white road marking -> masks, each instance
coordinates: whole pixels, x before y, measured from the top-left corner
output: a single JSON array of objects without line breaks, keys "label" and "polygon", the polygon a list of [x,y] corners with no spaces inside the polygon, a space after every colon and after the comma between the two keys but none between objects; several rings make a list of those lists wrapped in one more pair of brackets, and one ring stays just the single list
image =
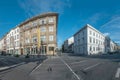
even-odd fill
[{"label": "white road marking", "polygon": [[78,80],[82,80],[72,69],[66,62],[57,55],[60,59],[70,70],[76,77]]},{"label": "white road marking", "polygon": [[0,71],[6,69],[10,68],[8,67],[2,67],[1,66]]},{"label": "white road marking", "polygon": [[11,66],[2,67],[1,66],[0,71],[3,70],[15,67],[17,67],[17,66],[25,64],[25,62],[21,62],[23,63],[19,63]]},{"label": "white road marking", "polygon": [[84,69],[85,71],[95,67],[99,65],[100,64],[102,63],[97,63],[97,64],[90,66]]},{"label": "white road marking", "polygon": [[118,68],[116,74],[115,73],[115,78],[119,78],[120,74],[120,68]]},{"label": "white road marking", "polygon": [[41,63],[34,69],[30,72],[30,75],[36,70],[44,63],[45,63],[45,61],[49,60],[47,59],[45,60]]}]

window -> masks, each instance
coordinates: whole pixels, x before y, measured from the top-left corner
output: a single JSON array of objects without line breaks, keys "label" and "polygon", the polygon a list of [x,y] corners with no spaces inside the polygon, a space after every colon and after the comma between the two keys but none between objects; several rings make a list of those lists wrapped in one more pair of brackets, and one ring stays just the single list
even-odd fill
[{"label": "window", "polygon": [[17,35],[17,39],[19,39],[19,35]]},{"label": "window", "polygon": [[49,28],[49,32],[53,32],[53,26],[50,26]]},{"label": "window", "polygon": [[53,41],[53,35],[50,35],[49,37],[49,41]]},{"label": "window", "polygon": [[46,32],[46,27],[41,27],[41,32]]},{"label": "window", "polygon": [[90,36],[92,34],[91,30],[90,32]]},{"label": "window", "polygon": [[42,20],[42,24],[44,24],[44,20]]},{"label": "window", "polygon": [[15,42],[14,45],[14,47],[17,46],[17,42]]},{"label": "window", "polygon": [[34,36],[32,39],[32,42],[35,43],[37,42],[37,37]]},{"label": "window", "polygon": [[50,17],[52,18],[49,18],[49,23],[50,23],[54,22],[54,18]]},{"label": "window", "polygon": [[42,19],[38,22],[41,24],[46,24],[46,19]]},{"label": "window", "polygon": [[95,36],[95,32],[94,31],[93,36]]},{"label": "window", "polygon": [[42,24],[42,20],[41,21],[40,19],[39,24]]},{"label": "window", "polygon": [[27,38],[26,37],[25,43],[30,43],[30,40]]},{"label": "window", "polygon": [[89,37],[90,43],[92,43],[92,39],[93,38]]},{"label": "window", "polygon": [[17,29],[17,32],[19,32],[19,29]]},{"label": "window", "polygon": [[33,26],[37,26],[37,22],[35,21],[31,24],[33,24]]},{"label": "window", "polygon": [[42,42],[46,41],[46,36],[42,35],[44,36],[41,36],[41,41],[44,41]]},{"label": "window", "polygon": [[17,42],[17,46],[20,46],[20,44],[18,40]]},{"label": "window", "polygon": [[17,39],[17,35],[16,34],[16,38],[15,41]]},{"label": "window", "polygon": [[80,39],[78,39],[78,44],[80,44]]},{"label": "window", "polygon": [[95,39],[93,37],[93,43],[95,43]]},{"label": "window", "polygon": [[92,47],[90,45],[90,51],[92,51]]},{"label": "window", "polygon": [[84,36],[82,39],[82,43],[84,43]]},{"label": "window", "polygon": [[96,47],[96,51],[98,51],[98,47]]},{"label": "window", "polygon": [[54,47],[49,47],[49,51],[54,51]]},{"label": "window", "polygon": [[14,36],[14,40],[16,40],[16,36]]},{"label": "window", "polygon": [[93,47],[93,51],[95,51],[95,47]]}]

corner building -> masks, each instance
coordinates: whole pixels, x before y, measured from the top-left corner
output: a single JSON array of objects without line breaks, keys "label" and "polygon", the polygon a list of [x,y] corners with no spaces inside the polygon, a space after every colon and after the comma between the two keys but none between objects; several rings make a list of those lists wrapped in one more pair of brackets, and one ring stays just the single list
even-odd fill
[{"label": "corner building", "polygon": [[105,53],[105,44],[104,46],[105,42],[105,36],[103,34],[93,27],[90,25],[88,24],[85,26],[76,33],[74,35],[74,53],[76,54],[87,55],[96,54],[100,54]]},{"label": "corner building", "polygon": [[56,52],[57,42],[57,30],[58,14],[56,13],[47,13],[39,15],[27,20],[24,22],[20,24],[19,23],[20,31],[20,48],[21,54],[31,54],[32,56],[32,54],[36,55],[34,54],[47,55],[54,55],[56,54],[55,50]]}]

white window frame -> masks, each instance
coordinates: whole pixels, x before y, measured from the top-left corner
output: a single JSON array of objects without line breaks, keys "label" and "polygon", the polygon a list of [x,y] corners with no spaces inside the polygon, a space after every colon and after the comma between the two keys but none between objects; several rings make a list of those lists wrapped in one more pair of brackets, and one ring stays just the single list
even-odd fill
[{"label": "white window frame", "polygon": [[49,18],[49,23],[53,23],[54,22],[54,18],[52,17]]},{"label": "white window frame", "polygon": [[54,36],[52,35],[49,36],[49,41],[54,41]]},{"label": "white window frame", "polygon": [[49,32],[53,32],[53,26],[49,26]]},{"label": "white window frame", "polygon": [[46,32],[46,26],[45,28],[44,26],[40,28],[41,33],[42,32]]},{"label": "white window frame", "polygon": [[45,42],[46,40],[46,36],[44,35],[41,36],[41,41]]}]

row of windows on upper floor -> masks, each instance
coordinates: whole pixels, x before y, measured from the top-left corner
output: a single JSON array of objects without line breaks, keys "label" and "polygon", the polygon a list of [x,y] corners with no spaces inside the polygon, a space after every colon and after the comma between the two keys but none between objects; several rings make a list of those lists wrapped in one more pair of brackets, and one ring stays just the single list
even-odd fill
[{"label": "row of windows on upper floor", "polygon": [[13,40],[14,41],[20,38],[20,35],[18,34],[13,36],[12,37],[7,39],[7,43],[11,43],[9,42]]},{"label": "row of windows on upper floor", "polygon": [[[104,41],[104,37],[101,35],[95,32],[89,31],[89,35],[93,36],[99,39],[103,39]],[[85,31],[78,33],[75,37],[75,39],[78,39],[83,37],[84,35],[85,37],[84,32]],[[93,34],[92,35],[92,33],[93,33]]]},{"label": "row of windows on upper floor", "polygon": [[[49,18],[47,19],[49,20],[45,19],[40,19],[39,21],[37,20],[32,22],[33,27],[34,26],[37,26],[39,24],[37,23],[42,24],[46,24],[48,20],[49,23],[53,23],[54,22],[54,18],[52,17],[51,17]],[[9,34],[6,36],[8,37],[12,36],[17,33],[19,33],[19,29],[16,29],[14,30]],[[24,28],[26,29],[30,27],[30,24],[29,23],[25,25]]]},{"label": "row of windows on upper floor", "polygon": [[[10,34],[9,37],[13,36],[14,38],[14,40],[19,39],[19,34],[15,35],[14,36]],[[42,32],[46,32],[47,30],[47,28],[45,27],[41,27],[40,31]],[[53,26],[49,26],[49,32],[53,32],[54,31],[54,27]],[[8,37],[8,39],[9,39],[9,38]]]},{"label": "row of windows on upper floor", "polygon": [[9,43],[11,44],[7,45],[7,48],[11,48],[18,47],[20,46],[20,42],[18,41],[13,42],[15,43]]},{"label": "row of windows on upper floor", "polygon": [[104,39],[104,38],[100,33],[90,30],[89,31],[89,35],[93,36],[100,39]]},{"label": "row of windows on upper floor", "polygon": [[89,43],[100,44],[100,45],[104,45],[104,41],[101,41],[101,40],[90,37],[89,38]]},{"label": "row of windows on upper floor", "polygon": [[20,29],[16,29],[14,30],[7,35],[7,37],[10,37],[16,34],[17,32],[19,35]]},{"label": "row of windows on upper floor", "polygon": [[[30,31],[26,31],[25,34],[30,35],[32,33],[37,33],[35,32],[36,30],[37,29],[32,29],[30,33]],[[44,26],[40,28],[40,32],[47,32],[47,27],[44,27]],[[49,26],[48,30],[50,31],[48,32],[54,32],[54,27],[53,26]]]},{"label": "row of windows on upper floor", "polygon": [[47,21],[49,23],[53,23],[54,22],[54,18],[49,18],[48,20],[46,19],[42,19],[31,22],[32,24],[32,25],[29,23],[23,26],[23,29],[27,29],[31,27],[33,27],[39,25],[47,24]]},{"label": "row of windows on upper floor", "polygon": [[[40,30],[42,32],[46,32],[47,30],[47,28],[45,27],[41,27]],[[53,32],[54,31],[54,27],[53,26],[49,26],[49,32]]]},{"label": "row of windows on upper floor", "polygon": [[[104,45],[104,42],[98,39],[97,39],[90,37],[89,38],[89,43],[97,44],[102,45]],[[83,38],[77,39],[75,39],[75,45],[82,44],[85,42],[84,36]]]},{"label": "row of windows on upper floor", "polygon": [[[45,35],[42,35],[40,38],[41,41],[46,42],[47,39]],[[38,38],[36,37],[32,37],[31,41],[32,39],[32,43],[36,43],[38,40]],[[49,36],[49,41],[54,41],[54,36],[52,35]],[[25,41],[25,43],[30,43],[30,39],[28,38],[26,38]]]}]

